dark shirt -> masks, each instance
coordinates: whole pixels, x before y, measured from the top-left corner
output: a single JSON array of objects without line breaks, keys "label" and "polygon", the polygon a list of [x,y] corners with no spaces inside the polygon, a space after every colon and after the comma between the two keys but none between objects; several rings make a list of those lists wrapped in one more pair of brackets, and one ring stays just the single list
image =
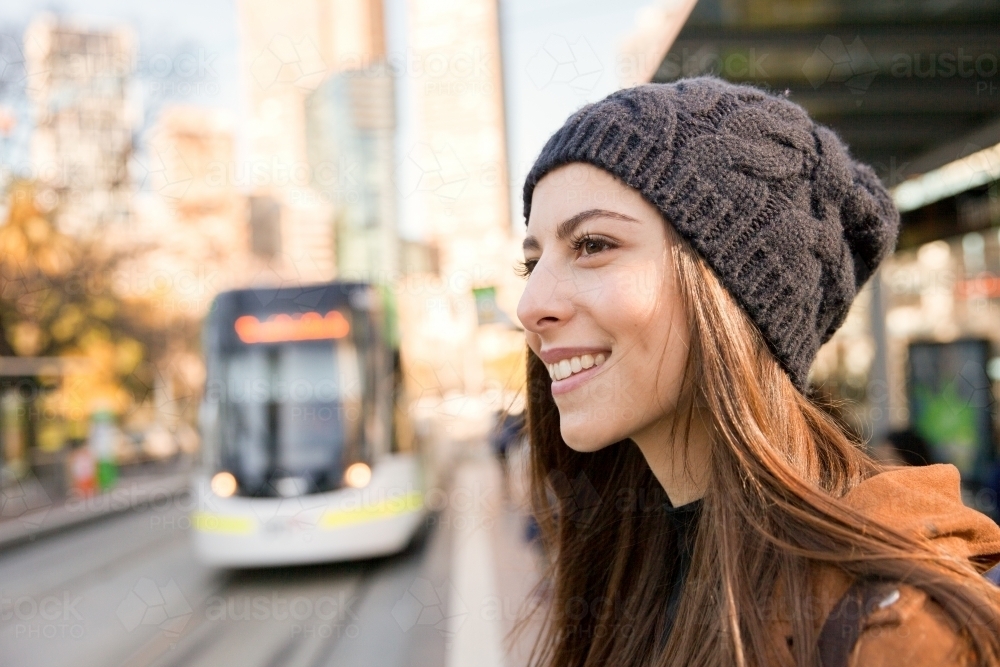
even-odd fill
[{"label": "dark shirt", "polygon": [[679,507],[665,506],[668,523],[674,537],[672,542],[677,548],[667,556],[673,559],[672,576],[667,607],[664,632],[661,641],[661,647],[665,646],[675,621],[682,592],[691,563],[698,517],[702,506],[702,500],[696,500]]}]

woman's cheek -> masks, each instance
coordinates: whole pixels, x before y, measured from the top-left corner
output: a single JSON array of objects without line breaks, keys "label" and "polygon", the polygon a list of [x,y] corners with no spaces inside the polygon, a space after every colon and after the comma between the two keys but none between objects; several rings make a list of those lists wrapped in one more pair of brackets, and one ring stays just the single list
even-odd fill
[{"label": "woman's cheek", "polygon": [[647,319],[655,313],[657,305],[660,302],[664,287],[664,277],[662,269],[652,259],[623,266],[609,275],[604,282],[604,288],[607,294],[613,294],[616,302],[634,318],[643,320]]}]

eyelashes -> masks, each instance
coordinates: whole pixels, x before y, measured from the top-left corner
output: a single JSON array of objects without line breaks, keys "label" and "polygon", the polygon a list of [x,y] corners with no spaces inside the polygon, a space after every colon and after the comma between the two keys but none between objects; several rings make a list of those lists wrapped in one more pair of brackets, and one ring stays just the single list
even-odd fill
[{"label": "eyelashes", "polygon": [[525,260],[523,261],[519,261],[515,264],[514,271],[517,276],[525,279],[529,277],[537,262],[537,260]]},{"label": "eyelashes", "polygon": [[[619,245],[610,239],[599,235],[589,234],[584,234],[571,240],[570,245],[574,252],[578,252],[587,247],[591,248],[596,247],[600,248],[594,251],[585,253],[588,256],[596,254],[604,250],[616,248]],[[538,259],[526,259],[515,264],[514,271],[516,275],[525,279],[529,277],[537,264]]]}]

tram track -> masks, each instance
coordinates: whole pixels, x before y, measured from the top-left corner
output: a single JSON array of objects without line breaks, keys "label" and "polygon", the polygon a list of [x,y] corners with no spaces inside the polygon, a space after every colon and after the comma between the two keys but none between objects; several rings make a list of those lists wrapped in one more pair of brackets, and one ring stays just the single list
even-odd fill
[{"label": "tram track", "polygon": [[[379,574],[384,565],[380,562],[352,563],[330,566],[313,566],[229,573],[222,585],[210,593],[194,608],[191,620],[181,637],[171,639],[161,634],[151,638],[124,661],[119,667],[196,667],[202,665],[219,664],[217,656],[247,642],[263,643],[258,660],[241,664],[263,667],[324,667],[340,641],[348,632],[349,623],[352,619],[345,614],[334,624],[325,624],[312,617],[291,628],[271,618],[258,621],[251,619],[214,619],[210,617],[210,607],[221,598],[229,608],[233,600],[248,599],[270,583],[276,586],[306,584],[311,596],[318,599],[335,595],[341,599],[347,598],[355,605],[363,605],[371,583]],[[328,580],[316,574],[329,569],[334,569],[334,577]]]},{"label": "tram track", "polygon": [[[82,600],[75,608],[80,634],[47,639],[48,627],[39,614],[0,621],[0,667],[71,664],[77,667],[202,667],[236,663],[250,667],[322,667],[364,664],[406,665],[405,654],[419,629],[409,634],[397,625],[391,611],[417,577],[428,577],[429,556],[441,550],[427,547],[447,537],[437,530],[425,529],[405,552],[375,560],[250,570],[215,570],[197,561],[179,510],[163,509],[115,518],[77,531],[47,538],[0,555],[1,597],[15,601],[24,596],[41,611],[44,598]],[[185,599],[180,619],[172,610],[163,621],[124,609],[125,601],[144,581],[164,593],[173,584]]]},{"label": "tram track", "polygon": [[[119,555],[110,561],[99,564],[58,582],[38,591],[30,591],[33,597],[44,598],[60,594],[64,591],[77,588],[104,579],[108,575],[125,567],[130,563],[141,562],[149,553],[156,552],[162,553],[165,547],[173,543],[179,543],[187,539],[187,535],[179,534],[168,534],[160,539]],[[0,614],[0,627],[15,620],[13,616],[9,619]]]}]

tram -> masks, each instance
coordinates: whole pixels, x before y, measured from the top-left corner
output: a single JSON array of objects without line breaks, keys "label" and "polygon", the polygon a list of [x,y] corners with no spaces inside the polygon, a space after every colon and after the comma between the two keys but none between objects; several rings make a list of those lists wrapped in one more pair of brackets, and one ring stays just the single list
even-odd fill
[{"label": "tram", "polygon": [[195,482],[196,505],[192,517],[195,550],[203,563],[231,568],[285,565],[368,558],[404,550],[425,518],[423,475],[418,455],[397,451],[393,438],[395,376],[392,349],[380,292],[370,284],[345,282],[274,289],[253,289],[224,292],[216,297],[202,333],[207,375],[199,416],[204,462]]}]

